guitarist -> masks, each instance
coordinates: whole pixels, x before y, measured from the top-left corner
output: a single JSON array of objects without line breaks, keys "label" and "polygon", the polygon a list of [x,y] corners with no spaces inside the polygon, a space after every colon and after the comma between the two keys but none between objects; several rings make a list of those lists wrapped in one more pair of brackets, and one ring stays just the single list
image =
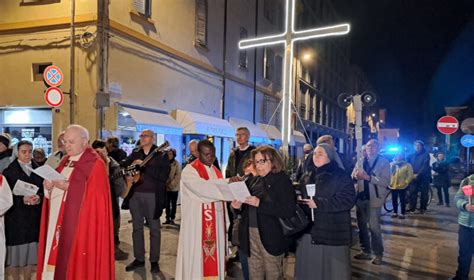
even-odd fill
[{"label": "guitarist", "polygon": [[[158,152],[144,165],[140,171],[139,181],[136,176],[127,176],[127,183],[133,183],[132,188],[126,198],[129,199],[129,206],[132,217],[133,235],[132,234],[134,255],[135,260],[124,268],[127,271],[132,271],[145,265],[144,220],[146,218],[150,226],[150,254],[151,272],[156,273],[160,272],[159,264],[161,237],[161,230],[160,217],[165,206],[166,184],[170,170],[170,163],[165,153]],[[154,132],[146,129],[141,132],[140,137],[140,147],[134,150],[131,155],[126,158],[124,162],[125,166],[136,164],[141,164],[146,157],[156,149]]]}]

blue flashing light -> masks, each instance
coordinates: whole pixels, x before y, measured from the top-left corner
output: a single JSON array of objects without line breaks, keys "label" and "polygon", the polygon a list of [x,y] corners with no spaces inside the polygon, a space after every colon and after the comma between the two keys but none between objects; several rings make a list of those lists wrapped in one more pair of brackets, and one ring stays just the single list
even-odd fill
[{"label": "blue flashing light", "polygon": [[392,153],[398,152],[400,150],[398,146],[390,146],[392,147],[388,147],[388,151]]}]

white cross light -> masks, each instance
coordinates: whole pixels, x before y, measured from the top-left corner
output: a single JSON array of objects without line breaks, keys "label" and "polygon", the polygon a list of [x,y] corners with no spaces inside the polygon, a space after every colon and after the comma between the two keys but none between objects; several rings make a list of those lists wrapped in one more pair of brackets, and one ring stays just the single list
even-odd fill
[{"label": "white cross light", "polygon": [[285,31],[281,34],[251,39],[243,40],[239,42],[239,49],[246,49],[256,47],[274,45],[283,43],[285,48],[285,54],[283,72],[283,98],[282,137],[283,147],[287,154],[288,145],[290,141],[291,123],[290,125],[291,109],[291,104],[292,72],[293,46],[294,42],[323,37],[342,35],[349,33],[350,29],[350,24],[343,24],[326,27],[305,30],[299,31],[295,31],[295,4],[296,0],[286,0]]}]

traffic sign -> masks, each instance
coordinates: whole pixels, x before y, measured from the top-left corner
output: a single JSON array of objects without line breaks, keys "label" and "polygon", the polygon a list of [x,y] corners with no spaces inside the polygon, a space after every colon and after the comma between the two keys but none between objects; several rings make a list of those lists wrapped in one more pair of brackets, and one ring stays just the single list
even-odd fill
[{"label": "traffic sign", "polygon": [[460,141],[463,146],[467,148],[474,147],[474,135],[464,135],[461,139]]},{"label": "traffic sign", "polygon": [[461,124],[461,128],[462,132],[466,133],[467,134],[474,134],[474,118],[466,118]]},{"label": "traffic sign", "polygon": [[64,77],[62,72],[60,68],[56,66],[53,65],[49,65],[45,70],[43,74],[44,81],[50,86],[53,87],[57,87],[61,85]]},{"label": "traffic sign", "polygon": [[454,117],[450,116],[444,116],[440,118],[437,123],[437,128],[442,134],[446,134],[447,135],[455,133],[458,130],[459,126],[458,120]]},{"label": "traffic sign", "polygon": [[45,100],[47,104],[53,107],[57,107],[61,105],[63,101],[63,93],[59,88],[53,87],[51,87],[47,89],[45,93]]}]

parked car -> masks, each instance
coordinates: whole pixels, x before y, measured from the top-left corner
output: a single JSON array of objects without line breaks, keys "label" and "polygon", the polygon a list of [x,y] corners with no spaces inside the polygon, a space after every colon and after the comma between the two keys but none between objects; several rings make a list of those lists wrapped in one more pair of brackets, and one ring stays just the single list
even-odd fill
[{"label": "parked car", "polygon": [[452,187],[453,186],[459,187],[459,186],[461,182],[466,176],[466,170],[465,165],[461,160],[459,157],[456,157],[451,160],[449,168],[450,182]]}]

